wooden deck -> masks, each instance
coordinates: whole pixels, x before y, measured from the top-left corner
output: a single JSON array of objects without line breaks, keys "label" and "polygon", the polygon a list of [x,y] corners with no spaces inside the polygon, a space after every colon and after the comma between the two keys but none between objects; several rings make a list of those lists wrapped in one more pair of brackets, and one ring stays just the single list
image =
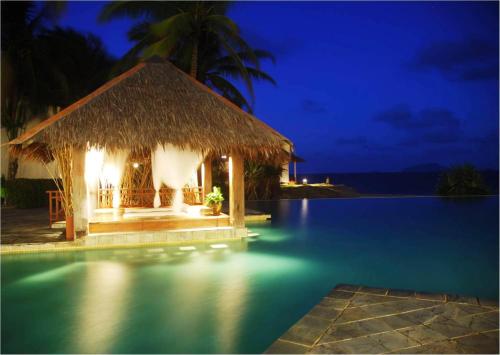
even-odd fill
[{"label": "wooden deck", "polygon": [[224,214],[217,216],[192,216],[186,213],[173,214],[173,213],[160,214],[147,211],[143,213],[125,213],[118,215],[111,212],[107,213],[98,213],[89,223],[89,233],[131,232],[149,231],[170,230],[201,228],[226,227],[230,225],[228,215]]}]

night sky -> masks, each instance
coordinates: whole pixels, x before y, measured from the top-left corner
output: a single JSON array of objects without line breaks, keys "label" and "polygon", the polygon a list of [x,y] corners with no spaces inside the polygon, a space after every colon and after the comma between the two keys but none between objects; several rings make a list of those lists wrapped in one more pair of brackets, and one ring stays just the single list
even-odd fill
[{"label": "night sky", "polygon": [[[324,2],[320,3],[282,2],[241,2],[233,5],[228,15],[241,27],[244,36],[252,46],[273,51],[277,60],[276,64],[266,63],[262,67],[276,79],[278,86],[262,83],[256,85],[255,115],[291,139],[295,144],[297,154],[307,160],[299,167],[302,172],[340,172],[397,171],[413,165],[431,163],[446,165],[469,162],[480,168],[498,169],[499,92],[498,69],[498,2],[370,2]],[[104,3],[68,2],[68,9],[58,24],[98,35],[112,55],[123,55],[131,46],[125,34],[133,21],[120,20],[98,25],[96,18]]]}]

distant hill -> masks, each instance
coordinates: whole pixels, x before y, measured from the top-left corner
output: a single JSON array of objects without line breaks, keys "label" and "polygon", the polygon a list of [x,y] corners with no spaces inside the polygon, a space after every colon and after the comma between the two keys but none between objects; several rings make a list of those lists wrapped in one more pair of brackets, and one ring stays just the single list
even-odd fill
[{"label": "distant hill", "polygon": [[402,170],[402,172],[441,172],[447,170],[447,167],[441,165],[436,163],[429,163],[425,164],[421,164],[408,167]]}]

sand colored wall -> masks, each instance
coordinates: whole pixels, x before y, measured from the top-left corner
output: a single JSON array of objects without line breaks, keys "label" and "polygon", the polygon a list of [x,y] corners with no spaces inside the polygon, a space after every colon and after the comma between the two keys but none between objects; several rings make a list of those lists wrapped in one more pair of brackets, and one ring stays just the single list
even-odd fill
[{"label": "sand colored wall", "polygon": [[[282,173],[280,179],[280,183],[289,183],[289,162],[282,164]],[[287,152],[291,153],[291,149],[290,145],[286,144],[284,144],[283,147]]]},{"label": "sand colored wall", "polygon": [[[51,176],[44,165],[40,163],[29,161],[19,160],[19,166],[16,177],[19,178],[42,179],[47,179],[51,178]],[[1,174],[7,177],[9,157],[8,150],[8,146],[3,144],[8,142],[6,131],[3,127],[1,130]],[[35,119],[29,123],[27,127],[28,129],[40,122],[40,119]],[[48,166],[52,174],[56,174],[55,164],[51,162]]]}]

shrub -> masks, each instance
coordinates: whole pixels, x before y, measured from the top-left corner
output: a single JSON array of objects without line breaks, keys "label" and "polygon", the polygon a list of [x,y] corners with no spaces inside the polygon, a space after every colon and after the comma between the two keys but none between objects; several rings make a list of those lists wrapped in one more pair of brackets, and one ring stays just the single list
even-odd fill
[{"label": "shrub", "polygon": [[281,166],[265,164],[249,161],[245,161],[245,195],[248,200],[260,200],[258,199],[266,200],[279,198],[281,189],[280,188],[280,179],[282,172]]},{"label": "shrub", "polygon": [[219,187],[215,186],[214,185],[213,190],[213,191],[207,194],[205,198],[205,202],[207,206],[211,206],[219,204],[223,202],[224,198]]},{"label": "shrub", "polygon": [[55,182],[51,179],[14,179],[14,180],[5,180],[6,194],[7,203],[18,208],[35,208],[48,206],[48,196],[45,191],[52,190],[57,190]]},{"label": "shrub", "polygon": [[444,196],[478,195],[488,195],[489,190],[483,181],[481,174],[470,164],[464,164],[453,167],[448,171],[442,174],[439,181],[437,189],[437,194]]}]

